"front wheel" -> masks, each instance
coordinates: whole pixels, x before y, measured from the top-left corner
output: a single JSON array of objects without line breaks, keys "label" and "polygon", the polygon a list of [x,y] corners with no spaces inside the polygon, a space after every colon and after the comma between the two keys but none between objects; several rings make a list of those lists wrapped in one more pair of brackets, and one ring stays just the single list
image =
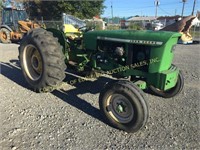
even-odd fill
[{"label": "front wheel", "polygon": [[99,103],[100,109],[103,113],[104,116],[111,125],[119,129],[123,130],[127,132],[136,132],[140,129],[146,124],[148,117],[148,106],[146,101],[143,95],[142,96],[142,91],[132,83],[128,81],[125,81],[121,80],[123,81],[119,81],[106,85],[106,86],[100,94],[99,99]]},{"label": "front wheel", "polygon": [[1,28],[0,31],[0,41],[3,43],[11,43],[10,31],[9,30],[5,28]]},{"label": "front wheel", "polygon": [[178,79],[176,85],[172,88],[166,91],[161,90],[156,88],[153,86],[149,86],[150,90],[157,95],[165,98],[170,98],[175,96],[181,92],[183,88],[184,84],[184,78],[181,71],[179,71]]}]

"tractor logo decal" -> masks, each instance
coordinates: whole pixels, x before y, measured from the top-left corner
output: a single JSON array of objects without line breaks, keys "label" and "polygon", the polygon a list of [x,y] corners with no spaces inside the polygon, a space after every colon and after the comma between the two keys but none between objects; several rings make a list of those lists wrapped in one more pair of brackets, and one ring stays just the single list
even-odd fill
[{"label": "tractor logo decal", "polygon": [[119,42],[132,43],[136,44],[140,44],[155,45],[162,45],[163,43],[164,42],[158,41],[152,41],[140,40],[136,40],[124,39],[114,38],[106,37],[102,37],[98,36],[97,39],[104,40],[112,41]]}]

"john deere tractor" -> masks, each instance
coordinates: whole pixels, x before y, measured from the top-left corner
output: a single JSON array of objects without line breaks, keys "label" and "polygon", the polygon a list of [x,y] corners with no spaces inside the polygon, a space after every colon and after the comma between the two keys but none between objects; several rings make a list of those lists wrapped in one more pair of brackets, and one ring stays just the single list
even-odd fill
[{"label": "john deere tractor", "polygon": [[27,14],[25,10],[20,8],[20,9],[14,7],[10,7],[8,8],[3,8],[2,13],[2,23],[0,26],[0,42],[5,43],[10,43],[13,41],[18,41],[22,39],[23,35],[27,33],[30,29],[37,28],[41,27],[40,26],[38,23],[28,20],[28,18]]},{"label": "john deere tractor", "polygon": [[142,90],[148,89],[152,90],[157,95],[165,98],[169,98],[175,96],[182,90],[184,82],[183,76],[180,70],[174,65],[172,63],[174,56],[175,45],[182,34],[174,32],[156,31],[113,30],[109,31],[104,30],[100,31],[96,31],[85,28],[83,28],[76,32],[62,33],[64,32],[54,29],[35,29],[29,32],[23,39],[19,48],[19,55],[22,71],[25,78],[30,87],[36,91],[41,92],[50,92],[59,87],[65,77],[65,72],[66,66],[72,68],[78,72],[83,72],[88,71],[111,75],[117,80],[115,80],[104,85],[99,97],[99,105],[104,117],[113,127],[130,132],[135,132],[142,128],[146,123],[148,118],[148,105]]}]

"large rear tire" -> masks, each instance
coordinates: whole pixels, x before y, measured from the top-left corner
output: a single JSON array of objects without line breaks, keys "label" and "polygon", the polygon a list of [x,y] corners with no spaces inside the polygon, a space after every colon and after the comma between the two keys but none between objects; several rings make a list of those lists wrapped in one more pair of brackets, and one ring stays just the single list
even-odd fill
[{"label": "large rear tire", "polygon": [[21,65],[22,71],[26,80],[31,87],[32,88],[36,91],[39,92],[50,92],[59,87],[65,77],[65,72],[66,66],[64,60],[65,59],[64,54],[63,54],[61,45],[59,43],[57,38],[54,38],[52,33],[47,31],[43,29],[35,29],[31,31],[23,38],[23,39],[20,44],[19,51],[19,57]]},{"label": "large rear tire", "polygon": [[0,41],[5,44],[10,43],[11,43],[10,31],[9,30],[5,28],[1,28],[0,31]]},{"label": "large rear tire", "polygon": [[146,123],[148,118],[148,105],[142,92],[137,86],[132,83],[128,81],[122,81],[124,80],[120,81],[119,81],[111,83],[105,86],[99,97],[99,103],[100,109],[103,113],[104,116],[111,125],[119,129],[123,130],[127,132],[136,132],[142,128]]}]

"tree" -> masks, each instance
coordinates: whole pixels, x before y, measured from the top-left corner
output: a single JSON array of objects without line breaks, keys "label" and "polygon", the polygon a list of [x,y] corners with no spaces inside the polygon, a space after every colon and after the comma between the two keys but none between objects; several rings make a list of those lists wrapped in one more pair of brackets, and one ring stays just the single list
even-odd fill
[{"label": "tree", "polygon": [[2,11],[3,5],[2,1],[0,1],[0,13]]},{"label": "tree", "polygon": [[64,1],[66,0],[58,1],[48,1],[37,0],[33,1],[25,2],[25,7],[26,5],[27,10],[30,14],[31,17],[36,17],[39,19],[40,19],[42,15],[45,20],[49,20],[54,19],[54,20],[59,19],[61,18],[61,14],[64,13],[66,13],[77,17],[83,19],[91,18],[91,17],[102,14],[104,8],[103,4],[104,0],[100,1],[99,0],[89,1],[85,0],[81,1]]},{"label": "tree", "polygon": [[3,4],[1,0],[0,2],[0,22],[1,24],[2,16],[1,17],[2,14]]}]

